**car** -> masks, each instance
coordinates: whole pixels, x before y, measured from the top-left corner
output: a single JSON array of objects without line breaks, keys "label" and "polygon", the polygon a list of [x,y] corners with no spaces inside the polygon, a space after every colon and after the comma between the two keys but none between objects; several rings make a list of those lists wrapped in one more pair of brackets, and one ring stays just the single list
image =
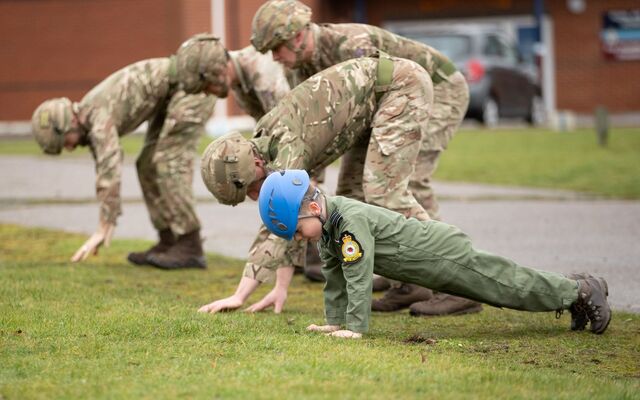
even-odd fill
[{"label": "car", "polygon": [[536,67],[533,63],[524,62],[517,49],[505,34],[490,26],[462,26],[446,28],[426,33],[410,35],[412,39],[428,44],[448,56],[467,79],[470,91],[470,102],[466,117],[477,119],[488,127],[496,126],[502,118],[522,118],[532,125],[537,126],[544,123],[544,105]]}]

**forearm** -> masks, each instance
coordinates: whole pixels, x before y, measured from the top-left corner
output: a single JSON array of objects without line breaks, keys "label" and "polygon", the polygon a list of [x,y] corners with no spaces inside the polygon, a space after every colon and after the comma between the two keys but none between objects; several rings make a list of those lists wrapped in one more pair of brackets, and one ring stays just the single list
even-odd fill
[{"label": "forearm", "polygon": [[101,224],[111,224],[115,225],[118,217],[121,215],[121,201],[119,191],[119,181],[115,187],[103,188],[97,189],[97,197],[100,203],[99,216],[99,220]]},{"label": "forearm", "polygon": [[242,277],[242,278],[233,296],[240,300],[244,303],[249,296],[253,293],[260,284],[261,283],[257,280],[246,277]]},{"label": "forearm", "polygon": [[275,288],[282,290],[287,291],[291,281],[294,274],[294,266],[284,266],[277,269],[276,274],[276,279]]}]

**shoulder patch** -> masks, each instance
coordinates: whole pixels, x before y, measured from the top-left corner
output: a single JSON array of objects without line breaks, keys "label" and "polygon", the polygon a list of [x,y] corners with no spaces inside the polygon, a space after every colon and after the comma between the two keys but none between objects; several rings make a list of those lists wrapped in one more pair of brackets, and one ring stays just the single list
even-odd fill
[{"label": "shoulder patch", "polygon": [[341,232],[341,247],[342,261],[347,264],[356,263],[363,255],[364,251],[354,235],[347,231]]},{"label": "shoulder patch", "polygon": [[340,223],[343,219],[342,215],[337,211],[334,210],[331,214],[329,218],[330,223],[336,228],[338,228]]}]

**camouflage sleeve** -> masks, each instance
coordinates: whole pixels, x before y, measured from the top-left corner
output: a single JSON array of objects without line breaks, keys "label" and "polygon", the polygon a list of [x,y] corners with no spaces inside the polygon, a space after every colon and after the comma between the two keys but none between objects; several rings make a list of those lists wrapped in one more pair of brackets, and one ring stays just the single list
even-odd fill
[{"label": "camouflage sleeve", "polygon": [[273,170],[290,169],[309,169],[310,161],[312,158],[312,151],[305,140],[303,135],[294,133],[293,129],[285,128],[286,132],[281,135],[279,141],[277,141],[277,156],[272,162],[270,166]]},{"label": "camouflage sleeve", "polygon": [[336,50],[339,56],[340,61],[344,61],[355,58],[371,56],[377,54],[378,49],[372,42],[369,36],[363,33],[358,35],[350,36],[348,39],[341,43],[337,50]]},{"label": "camouflage sleeve", "polygon": [[110,116],[107,112],[99,114],[93,118],[92,125],[92,129],[89,135],[90,143],[95,161],[96,169],[96,191],[97,197],[100,203],[100,222],[115,224],[117,218],[121,213],[120,185],[121,183],[121,170],[123,158],[123,154],[119,142],[118,132]]},{"label": "camouflage sleeve", "polygon": [[263,60],[258,66],[261,70],[259,74],[256,74],[256,78],[253,84],[254,89],[265,113],[273,109],[284,96],[290,91],[290,87],[286,77],[282,66],[271,59],[270,53],[267,60]]},{"label": "camouflage sleeve", "polygon": [[275,275],[275,270],[282,267],[292,266],[296,266],[300,267],[304,266],[306,246],[306,241],[287,241],[272,234],[267,230],[265,226],[261,226],[260,230],[249,252],[247,263],[245,265],[243,276],[257,280],[262,283],[273,282]]}]

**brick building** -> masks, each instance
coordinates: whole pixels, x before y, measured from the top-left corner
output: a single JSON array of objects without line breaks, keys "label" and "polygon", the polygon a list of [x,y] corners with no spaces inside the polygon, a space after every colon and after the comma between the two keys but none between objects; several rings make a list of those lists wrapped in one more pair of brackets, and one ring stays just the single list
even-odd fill
[{"label": "brick building", "polygon": [[[29,119],[33,109],[46,98],[64,96],[77,100],[94,85],[115,70],[140,59],[164,56],[173,53],[182,41],[197,32],[210,31],[222,37],[228,48],[239,49],[249,44],[251,19],[263,0],[0,0],[0,96],[0,121],[17,121]],[[314,20],[326,22],[356,21],[385,26],[394,22],[426,24],[442,21],[528,21],[537,25],[547,56],[544,61],[546,101],[549,108],[590,114],[597,105],[604,105],[613,113],[631,113],[640,111],[640,60],[618,61],[605,58],[602,50],[603,16],[608,10],[640,10],[638,0],[493,0],[396,0],[391,3],[384,0],[305,0],[314,9]],[[221,103],[216,110],[216,116],[241,114],[235,105]]]}]

